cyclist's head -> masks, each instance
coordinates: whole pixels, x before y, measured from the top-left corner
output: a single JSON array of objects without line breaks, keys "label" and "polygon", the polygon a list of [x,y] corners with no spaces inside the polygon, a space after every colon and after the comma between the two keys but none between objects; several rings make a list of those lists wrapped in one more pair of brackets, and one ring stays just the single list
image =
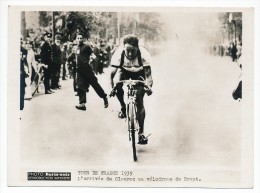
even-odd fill
[{"label": "cyclist's head", "polygon": [[127,44],[129,44],[133,46],[138,47],[138,45],[139,41],[137,36],[132,34],[128,34],[130,35],[125,35],[123,41],[124,45]]},{"label": "cyclist's head", "polygon": [[137,36],[130,34],[125,36],[123,41],[124,45],[125,54],[128,59],[132,60],[136,58],[138,50],[139,50],[139,46],[138,43],[139,41]]}]

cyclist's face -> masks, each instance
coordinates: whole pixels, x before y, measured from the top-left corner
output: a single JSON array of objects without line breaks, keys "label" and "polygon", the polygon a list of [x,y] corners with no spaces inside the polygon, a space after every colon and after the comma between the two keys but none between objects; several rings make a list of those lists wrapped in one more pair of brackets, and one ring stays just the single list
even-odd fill
[{"label": "cyclist's face", "polygon": [[83,44],[83,36],[81,35],[77,35],[76,39],[79,45]]},{"label": "cyclist's face", "polygon": [[137,55],[138,48],[129,44],[125,44],[124,47],[126,57],[131,60],[135,59]]}]

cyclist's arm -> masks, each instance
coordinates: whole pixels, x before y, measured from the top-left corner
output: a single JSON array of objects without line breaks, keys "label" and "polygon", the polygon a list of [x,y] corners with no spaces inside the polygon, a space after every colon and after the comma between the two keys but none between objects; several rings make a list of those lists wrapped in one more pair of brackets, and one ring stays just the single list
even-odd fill
[{"label": "cyclist's arm", "polygon": [[111,67],[111,72],[110,76],[111,86],[113,89],[114,85],[113,79],[118,69],[119,68],[113,67]]},{"label": "cyclist's arm", "polygon": [[149,66],[144,66],[145,77],[146,79],[146,84],[150,87],[152,87],[153,83],[153,81],[151,71],[151,67]]}]

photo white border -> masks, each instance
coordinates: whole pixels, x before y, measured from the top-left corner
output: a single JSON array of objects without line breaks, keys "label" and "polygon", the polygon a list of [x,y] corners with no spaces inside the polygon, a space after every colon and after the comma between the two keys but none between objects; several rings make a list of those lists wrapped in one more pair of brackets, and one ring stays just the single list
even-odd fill
[{"label": "photo white border", "polygon": [[[198,192],[202,193],[207,192],[233,192],[258,193],[260,192],[259,185],[260,180],[259,177],[260,170],[259,165],[260,162],[259,157],[260,150],[259,137],[259,75],[259,63],[260,65],[259,56],[260,51],[259,48],[259,33],[260,35],[259,26],[259,15],[260,1],[252,1],[248,0],[240,1],[232,0],[234,1],[152,1],[154,0],[146,1],[75,1],[77,0],[69,1],[62,0],[56,1],[47,0],[43,1],[15,1],[1,0],[1,13],[0,19],[1,28],[1,41],[0,48],[1,46],[0,56],[1,60],[0,67],[0,95],[1,102],[0,107],[1,111],[0,126],[1,131],[0,136],[1,146],[1,172],[0,183],[1,187],[0,191],[4,193],[9,193],[24,192],[28,193],[37,191],[38,192],[60,192],[64,193],[71,192],[113,192],[133,192],[139,191],[146,192],[162,192],[176,192],[181,193]],[[37,5],[48,6],[52,5],[57,6],[75,6],[79,5],[98,6],[100,5],[105,6],[134,6],[157,7],[164,7],[168,6],[181,7],[253,7],[255,10],[255,19],[254,23],[255,29],[254,38],[255,44],[255,48],[254,85],[254,156],[255,154],[254,162],[255,166],[254,185],[254,189],[218,189],[184,188],[115,188],[93,188],[61,187],[49,188],[43,187],[7,187],[7,118],[7,65],[2,64],[8,64],[7,59],[8,55],[7,51],[8,45],[7,46],[8,36],[8,5],[19,5],[23,6],[30,5]],[[149,4],[145,3],[149,1]]]}]

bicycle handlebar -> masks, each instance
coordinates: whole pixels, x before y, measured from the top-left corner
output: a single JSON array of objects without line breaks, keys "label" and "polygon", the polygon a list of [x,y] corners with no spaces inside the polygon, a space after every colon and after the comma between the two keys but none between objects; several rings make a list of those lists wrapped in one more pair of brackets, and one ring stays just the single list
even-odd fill
[{"label": "bicycle handlebar", "polygon": [[118,81],[116,82],[114,87],[111,92],[109,96],[111,96],[109,97],[115,96],[116,88],[117,90],[117,85],[121,83],[129,85],[135,85],[139,83],[146,88],[146,89],[151,91],[152,92],[150,87],[147,85],[145,81],[137,80],[133,80],[129,79],[131,80],[124,80]]},{"label": "bicycle handlebar", "polygon": [[129,79],[131,80],[124,80],[118,81],[114,84],[117,85],[121,83],[128,84],[126,85],[134,84],[138,84],[139,83],[143,85],[144,87],[149,88],[147,84],[146,86],[146,82],[141,80],[133,80]]}]

